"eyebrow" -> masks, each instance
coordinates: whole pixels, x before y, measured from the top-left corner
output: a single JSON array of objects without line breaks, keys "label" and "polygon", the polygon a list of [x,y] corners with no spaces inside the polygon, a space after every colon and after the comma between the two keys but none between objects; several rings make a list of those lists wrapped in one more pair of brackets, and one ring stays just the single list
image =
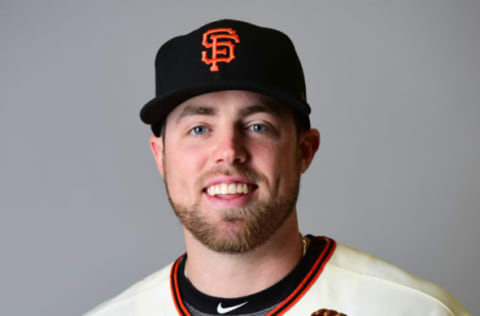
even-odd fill
[{"label": "eyebrow", "polygon": [[193,106],[189,105],[184,108],[180,114],[176,121],[178,122],[183,118],[187,116],[199,115],[203,115],[212,116],[216,114],[217,110],[213,108],[204,106]]},{"label": "eyebrow", "polygon": [[[244,117],[258,113],[264,113],[281,114],[281,109],[279,105],[274,103],[263,103],[261,104],[253,104],[240,110],[239,115]],[[218,110],[214,108],[206,106],[192,105],[187,105],[182,111],[176,121],[179,122],[183,118],[189,116],[202,115],[209,116],[213,116],[217,114]]]},{"label": "eyebrow", "polygon": [[267,113],[278,114],[281,112],[279,108],[276,104],[266,103],[264,104],[254,104],[245,108],[241,109],[240,112],[241,116],[248,116],[257,113]]}]

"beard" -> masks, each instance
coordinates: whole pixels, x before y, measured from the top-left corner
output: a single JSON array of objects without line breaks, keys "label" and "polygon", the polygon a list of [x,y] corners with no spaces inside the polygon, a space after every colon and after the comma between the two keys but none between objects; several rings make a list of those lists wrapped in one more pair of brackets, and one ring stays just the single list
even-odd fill
[{"label": "beard", "polygon": [[[207,216],[206,212],[201,210],[198,201],[189,206],[178,203],[172,199],[168,189],[167,173],[165,176],[165,183],[169,200],[174,211],[184,227],[199,241],[211,250],[218,252],[235,254],[248,252],[264,244],[284,223],[294,210],[298,196],[300,178],[299,163],[296,167],[296,176],[290,184],[286,193],[281,196],[274,197],[272,193],[266,201],[251,201],[246,207],[222,209],[220,215],[220,221],[215,223]],[[265,177],[243,167],[234,166],[226,170],[218,170],[210,173],[201,178],[199,183],[204,183],[203,179],[217,175],[239,175],[260,184],[265,183]]]}]

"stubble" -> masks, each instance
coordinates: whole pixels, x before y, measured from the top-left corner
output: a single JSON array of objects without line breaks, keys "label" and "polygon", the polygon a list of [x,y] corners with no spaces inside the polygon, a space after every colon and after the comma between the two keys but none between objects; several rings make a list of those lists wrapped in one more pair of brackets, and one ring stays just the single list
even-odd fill
[{"label": "stubble", "polygon": [[[226,253],[244,253],[252,250],[262,245],[279,229],[294,210],[298,196],[300,177],[299,165],[297,156],[296,171],[296,176],[290,184],[287,192],[281,196],[271,196],[265,201],[253,200],[243,208],[231,208],[221,210],[220,221],[215,221],[201,210],[198,201],[188,206],[177,202],[172,199],[168,188],[168,175],[165,173],[165,183],[169,200],[175,213],[183,225],[194,237],[211,250]],[[239,175],[261,185],[267,180],[264,176],[243,167],[234,166],[226,170],[217,170],[203,176],[198,182],[202,183],[202,179],[218,175]]]}]

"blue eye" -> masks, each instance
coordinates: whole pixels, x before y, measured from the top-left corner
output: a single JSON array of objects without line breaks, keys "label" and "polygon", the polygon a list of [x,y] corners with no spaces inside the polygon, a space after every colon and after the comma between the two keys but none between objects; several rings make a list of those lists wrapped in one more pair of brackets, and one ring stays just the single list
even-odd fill
[{"label": "blue eye", "polygon": [[264,133],[268,131],[268,127],[266,125],[262,124],[252,124],[249,128],[253,131],[259,133]]},{"label": "blue eye", "polygon": [[207,132],[207,128],[204,126],[196,126],[192,128],[190,132],[195,135],[202,135],[206,133]]}]

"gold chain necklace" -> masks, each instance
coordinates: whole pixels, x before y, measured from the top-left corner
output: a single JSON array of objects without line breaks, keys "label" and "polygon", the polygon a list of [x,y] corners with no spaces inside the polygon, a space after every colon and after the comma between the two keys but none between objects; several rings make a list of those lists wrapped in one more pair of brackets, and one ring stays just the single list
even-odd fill
[{"label": "gold chain necklace", "polygon": [[300,233],[301,242],[302,244],[303,256],[305,256],[307,249],[307,238],[303,235]]}]

